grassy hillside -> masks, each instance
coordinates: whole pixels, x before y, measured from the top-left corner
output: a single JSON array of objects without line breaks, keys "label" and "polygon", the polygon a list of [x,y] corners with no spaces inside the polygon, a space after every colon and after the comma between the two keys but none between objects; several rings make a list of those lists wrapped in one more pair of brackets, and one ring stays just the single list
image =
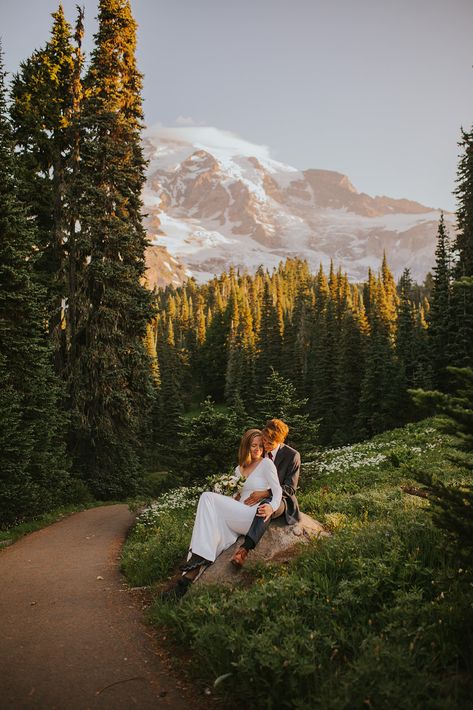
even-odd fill
[{"label": "grassy hillside", "polygon": [[[239,704],[257,708],[390,708],[436,708],[444,710],[471,707],[473,639],[472,576],[447,557],[443,533],[432,526],[426,499],[403,492],[402,487],[416,485],[411,470],[421,466],[451,481],[459,478],[446,459],[448,440],[438,430],[434,419],[379,435],[367,443],[326,452],[317,460],[304,464],[299,498],[302,510],[323,522],[334,535],[313,544],[292,564],[254,567],[254,584],[248,589],[222,593],[219,588],[197,590],[177,604],[164,604],[157,598],[151,613],[153,623],[167,626],[176,640],[192,650],[195,672],[209,684],[217,682],[218,691]],[[153,509],[142,516],[124,551],[123,567],[133,584],[150,584],[165,579],[188,547],[198,489],[186,489],[164,496]]]}]

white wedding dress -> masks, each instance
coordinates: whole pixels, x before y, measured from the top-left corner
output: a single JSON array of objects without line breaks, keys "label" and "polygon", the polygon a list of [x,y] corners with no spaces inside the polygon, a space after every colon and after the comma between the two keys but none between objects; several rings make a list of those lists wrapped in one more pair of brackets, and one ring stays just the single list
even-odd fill
[{"label": "white wedding dress", "polygon": [[[270,504],[274,511],[279,507],[282,497],[282,490],[279,482],[275,465],[269,458],[264,458],[250,474],[244,483],[239,502],[231,497],[212,492],[205,492],[200,496],[190,546],[189,557],[194,553],[212,562],[226,549],[234,543],[239,535],[246,534],[249,529],[257,511],[258,504],[250,506],[243,503],[253,491],[271,489],[272,499]],[[238,465],[235,470],[236,475],[241,469]]]}]

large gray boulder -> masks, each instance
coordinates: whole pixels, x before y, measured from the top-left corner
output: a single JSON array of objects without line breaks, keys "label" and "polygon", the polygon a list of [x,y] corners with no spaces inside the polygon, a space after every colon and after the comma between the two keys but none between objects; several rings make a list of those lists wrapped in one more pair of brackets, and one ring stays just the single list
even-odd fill
[{"label": "large gray boulder", "polygon": [[248,580],[247,571],[252,562],[273,562],[284,563],[295,557],[299,552],[304,544],[315,538],[323,537],[330,535],[318,521],[305,514],[301,513],[301,520],[295,525],[287,525],[283,517],[272,521],[260,542],[254,550],[250,552],[245,564],[241,570],[235,567],[229,562],[236,549],[242,544],[244,537],[242,536],[229,548],[221,554],[213,564],[209,566],[192,587],[200,587],[204,585],[216,584],[234,587],[245,584]]}]

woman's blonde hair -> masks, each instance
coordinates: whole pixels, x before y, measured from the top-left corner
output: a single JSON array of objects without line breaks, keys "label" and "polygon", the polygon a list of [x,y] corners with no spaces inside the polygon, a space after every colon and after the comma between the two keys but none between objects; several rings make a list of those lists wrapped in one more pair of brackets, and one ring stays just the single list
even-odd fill
[{"label": "woman's blonde hair", "polygon": [[289,429],[285,422],[279,419],[270,419],[265,425],[262,431],[263,436],[276,444],[280,444],[284,442],[287,436]]},{"label": "woman's blonde hair", "polygon": [[239,452],[238,457],[240,466],[244,467],[248,466],[251,462],[251,445],[255,437],[262,436],[262,432],[258,429],[250,429],[245,432],[242,437],[239,448]]}]

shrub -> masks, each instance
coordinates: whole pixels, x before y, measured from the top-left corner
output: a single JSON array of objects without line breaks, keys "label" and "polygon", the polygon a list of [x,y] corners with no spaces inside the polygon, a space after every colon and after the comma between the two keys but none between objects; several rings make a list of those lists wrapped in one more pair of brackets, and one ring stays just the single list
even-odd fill
[{"label": "shrub", "polygon": [[233,412],[222,412],[208,397],[203,404],[201,412],[197,416],[182,420],[180,447],[182,454],[175,462],[174,474],[183,481],[195,481],[202,480],[209,475],[226,473],[236,465],[238,448],[242,432],[238,424],[237,415]]}]

